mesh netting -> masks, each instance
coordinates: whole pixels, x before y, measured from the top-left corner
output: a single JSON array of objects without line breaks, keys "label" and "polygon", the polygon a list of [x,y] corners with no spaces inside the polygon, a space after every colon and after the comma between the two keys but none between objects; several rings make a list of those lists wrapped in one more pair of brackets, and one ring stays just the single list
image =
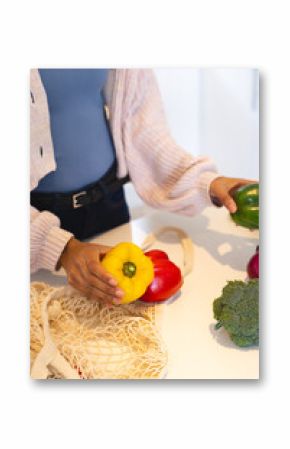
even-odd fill
[{"label": "mesh netting", "polygon": [[[31,374],[33,378],[102,379],[151,379],[164,377],[167,364],[167,351],[158,330],[156,319],[156,311],[161,312],[165,306],[160,304],[151,306],[137,302],[119,306],[110,306],[96,302],[92,302],[70,287],[56,288],[43,283],[33,282],[31,286],[31,318],[30,322],[31,342]],[[147,250],[163,233],[173,233],[179,238],[183,251],[183,265],[182,270],[184,277],[193,270],[193,248],[192,241],[183,230],[170,226],[161,228],[147,236],[142,245],[142,249]]]},{"label": "mesh netting", "polygon": [[[32,366],[45,343],[44,320],[47,321],[50,336],[59,353],[78,374],[80,378],[87,379],[151,379],[163,377],[167,361],[167,352],[161,337],[156,326],[156,306],[149,306],[138,303],[119,306],[112,306],[90,301],[78,292],[72,289],[68,292],[62,289],[65,293],[52,296],[43,315],[44,305],[49,295],[60,290],[43,283],[31,283],[31,317],[30,321],[31,357]],[[51,365],[49,377],[55,378],[64,377]]]}]

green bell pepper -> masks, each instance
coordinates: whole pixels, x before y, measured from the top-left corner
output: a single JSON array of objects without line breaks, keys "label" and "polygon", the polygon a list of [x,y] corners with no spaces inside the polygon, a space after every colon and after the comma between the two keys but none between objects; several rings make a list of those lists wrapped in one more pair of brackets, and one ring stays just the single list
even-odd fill
[{"label": "green bell pepper", "polygon": [[237,207],[237,211],[231,215],[234,222],[238,225],[245,227],[249,229],[259,229],[259,184],[249,184],[241,187],[234,192],[233,198],[236,203]]}]

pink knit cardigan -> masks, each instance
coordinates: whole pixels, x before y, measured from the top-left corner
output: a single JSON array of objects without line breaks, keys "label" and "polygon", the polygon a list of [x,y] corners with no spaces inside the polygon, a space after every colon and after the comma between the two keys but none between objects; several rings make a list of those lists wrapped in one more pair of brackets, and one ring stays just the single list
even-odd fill
[{"label": "pink knit cardigan", "polygon": [[[129,173],[133,184],[139,196],[148,204],[153,207],[190,216],[198,213],[206,206],[211,204],[209,193],[209,185],[218,176],[213,162],[207,157],[193,157],[178,146],[172,138],[167,125],[157,84],[152,70],[119,69],[110,71],[105,93],[109,114],[109,120],[115,146],[118,165],[118,177],[122,177]],[[35,188],[42,177],[56,169],[56,165],[50,131],[49,115],[46,96],[38,71],[34,68],[31,72],[31,158],[30,176],[31,182],[31,190]],[[60,228],[60,220],[53,214],[46,211],[40,212],[31,206],[31,272],[37,271],[41,267],[53,271],[62,252],[72,234]]]}]

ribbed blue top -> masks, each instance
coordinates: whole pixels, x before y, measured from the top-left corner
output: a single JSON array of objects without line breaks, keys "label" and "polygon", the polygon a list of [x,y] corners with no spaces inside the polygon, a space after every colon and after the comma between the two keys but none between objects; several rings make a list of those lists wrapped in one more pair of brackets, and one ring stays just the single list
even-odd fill
[{"label": "ribbed blue top", "polygon": [[114,162],[115,156],[114,147],[105,117],[102,90],[106,81],[108,69],[39,69],[40,74],[47,96],[50,117],[51,131],[57,167],[56,171],[48,174],[40,182],[36,190],[40,192],[67,192],[81,190],[84,186],[96,181],[101,178]]}]

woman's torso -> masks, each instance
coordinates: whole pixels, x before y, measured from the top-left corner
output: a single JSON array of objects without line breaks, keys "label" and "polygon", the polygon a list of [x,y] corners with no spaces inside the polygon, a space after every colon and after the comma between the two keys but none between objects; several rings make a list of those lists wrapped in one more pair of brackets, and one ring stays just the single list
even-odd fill
[{"label": "woman's torso", "polygon": [[40,181],[36,191],[43,192],[68,192],[80,190],[85,186],[98,180],[108,171],[115,159],[115,152],[107,121],[104,112],[104,104],[102,91],[107,79],[108,70],[104,69],[40,69],[39,73],[46,92],[50,116],[50,124],[56,162],[57,170],[48,174]]}]

